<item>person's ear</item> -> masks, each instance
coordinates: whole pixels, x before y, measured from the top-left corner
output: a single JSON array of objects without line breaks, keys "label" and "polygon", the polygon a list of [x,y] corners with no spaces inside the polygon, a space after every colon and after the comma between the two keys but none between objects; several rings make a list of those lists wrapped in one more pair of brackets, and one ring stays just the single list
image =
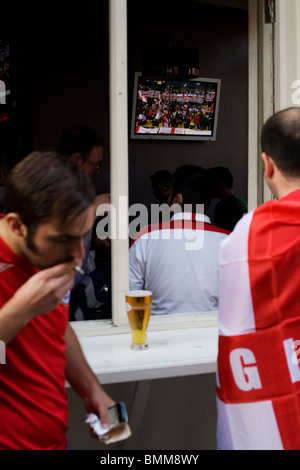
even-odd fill
[{"label": "person's ear", "polygon": [[16,237],[25,239],[27,235],[27,229],[26,225],[22,222],[18,214],[16,213],[8,213],[5,217],[6,222],[10,230]]},{"label": "person's ear", "polygon": [[272,179],[273,175],[274,175],[275,165],[273,160],[269,155],[264,152],[263,152],[261,156],[262,159],[264,164],[264,174],[267,179]]},{"label": "person's ear", "polygon": [[82,160],[83,160],[81,154],[78,152],[75,153],[71,155],[71,160],[75,162],[75,163],[79,165]]},{"label": "person's ear", "polygon": [[172,203],[175,204],[182,204],[183,202],[183,198],[181,193],[177,193],[173,198],[173,199]]}]

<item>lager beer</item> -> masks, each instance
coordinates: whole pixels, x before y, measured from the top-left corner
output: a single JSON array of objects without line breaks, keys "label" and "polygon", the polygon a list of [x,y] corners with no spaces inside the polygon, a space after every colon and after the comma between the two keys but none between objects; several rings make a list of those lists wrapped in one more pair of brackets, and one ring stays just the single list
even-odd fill
[{"label": "lager beer", "polygon": [[147,329],[150,316],[151,312],[152,302],[152,291],[137,290],[135,291],[129,291],[126,295],[126,308],[129,322],[132,332],[132,343],[131,348],[135,350],[140,350],[148,348],[147,341]]}]

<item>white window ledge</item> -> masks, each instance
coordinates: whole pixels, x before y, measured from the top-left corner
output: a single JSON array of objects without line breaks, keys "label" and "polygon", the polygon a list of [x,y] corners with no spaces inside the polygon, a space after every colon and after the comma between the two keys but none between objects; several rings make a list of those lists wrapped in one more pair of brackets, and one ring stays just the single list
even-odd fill
[{"label": "white window ledge", "polygon": [[152,316],[149,323],[148,334],[148,349],[143,351],[134,351],[130,350],[131,334],[129,327],[115,327],[108,321],[71,323],[78,337],[84,353],[90,365],[102,384],[127,382],[134,381],[212,373],[216,371],[218,339],[217,312],[188,315],[171,315],[160,317]]}]

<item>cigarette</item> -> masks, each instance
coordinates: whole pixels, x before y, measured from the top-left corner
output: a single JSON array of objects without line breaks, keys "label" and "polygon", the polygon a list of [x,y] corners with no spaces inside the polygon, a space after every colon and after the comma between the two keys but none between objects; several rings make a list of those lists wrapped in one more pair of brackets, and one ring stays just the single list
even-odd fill
[{"label": "cigarette", "polygon": [[76,271],[82,275],[85,275],[85,271],[79,266],[75,266],[74,270],[75,268],[75,272]]}]

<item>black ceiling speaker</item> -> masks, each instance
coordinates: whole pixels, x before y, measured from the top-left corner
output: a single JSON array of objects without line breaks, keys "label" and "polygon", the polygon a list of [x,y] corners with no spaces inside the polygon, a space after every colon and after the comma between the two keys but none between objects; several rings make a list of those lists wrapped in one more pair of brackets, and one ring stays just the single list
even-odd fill
[{"label": "black ceiling speaker", "polygon": [[199,77],[199,53],[197,49],[188,47],[165,47],[163,48],[156,48],[142,51],[142,76],[152,78],[189,79]]}]

